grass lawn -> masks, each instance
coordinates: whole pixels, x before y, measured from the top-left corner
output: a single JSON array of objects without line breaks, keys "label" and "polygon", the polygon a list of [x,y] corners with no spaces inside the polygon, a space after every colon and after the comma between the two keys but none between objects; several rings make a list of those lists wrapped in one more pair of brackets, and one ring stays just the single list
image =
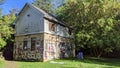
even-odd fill
[{"label": "grass lawn", "polygon": [[103,59],[89,58],[82,60],[80,60],[73,58],[69,59],[65,59],[59,60],[54,60],[54,62],[64,62],[64,64],[54,63],[49,63],[52,61],[44,62],[25,62],[19,61],[17,62],[19,66],[19,68],[120,68],[120,59]]},{"label": "grass lawn", "polygon": [[5,65],[6,64],[4,60],[0,58],[0,68],[3,68]]}]

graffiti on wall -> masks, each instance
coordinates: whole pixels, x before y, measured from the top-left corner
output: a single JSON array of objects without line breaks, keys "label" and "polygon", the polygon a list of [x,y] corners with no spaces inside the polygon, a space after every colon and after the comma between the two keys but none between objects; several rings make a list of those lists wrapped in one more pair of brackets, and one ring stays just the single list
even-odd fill
[{"label": "graffiti on wall", "polygon": [[22,55],[22,42],[20,42],[18,48],[17,47],[18,53],[18,57],[21,57]]},{"label": "graffiti on wall", "polygon": [[72,48],[69,42],[60,42],[59,46],[60,48],[60,58],[64,58],[69,57],[72,53]]},{"label": "graffiti on wall", "polygon": [[31,45],[30,46],[31,41],[27,39],[26,41],[27,41],[26,43],[23,39],[23,42],[17,42],[19,43],[15,45],[18,46],[14,48],[14,55],[18,60],[18,58],[25,59],[39,59],[43,58],[43,40],[42,39],[38,39],[38,41],[36,38],[35,43],[35,50],[33,51],[32,52],[30,47]]},{"label": "graffiti on wall", "polygon": [[56,50],[55,43],[46,42],[45,49],[45,59],[51,59],[55,58]]},{"label": "graffiti on wall", "polygon": [[[57,42],[57,44],[51,41],[46,41],[45,44],[45,59],[52,59],[57,57],[61,58],[65,58],[71,56],[72,54],[72,48],[70,42]],[[59,55],[59,56],[58,57],[58,55]]]},{"label": "graffiti on wall", "polygon": [[[71,43],[69,42],[64,42],[66,41],[62,42],[56,41],[58,42],[51,40],[46,40],[48,41],[45,40],[43,41],[43,39],[37,39],[36,37],[35,44],[35,50],[31,50],[31,40],[28,40],[27,38],[27,44],[24,45],[25,41],[24,43],[24,39],[21,43],[21,40],[20,42],[18,41],[14,50],[14,53],[15,57],[25,59],[39,59],[37,60],[45,58],[43,59],[49,59],[47,60],[57,58],[63,58],[71,56],[72,52],[73,54]],[[44,42],[44,41],[45,41],[45,45]],[[44,57],[43,55],[44,53]]]}]

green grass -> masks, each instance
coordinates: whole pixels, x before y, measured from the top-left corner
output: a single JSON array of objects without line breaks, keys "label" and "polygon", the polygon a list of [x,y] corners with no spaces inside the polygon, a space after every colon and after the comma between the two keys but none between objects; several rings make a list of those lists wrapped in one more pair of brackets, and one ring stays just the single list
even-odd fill
[{"label": "green grass", "polygon": [[89,58],[82,60],[77,59],[73,58],[69,59],[65,59],[59,60],[55,60],[55,62],[65,62],[65,64],[59,64],[55,63],[55,64],[49,62],[51,61],[47,62],[19,62],[21,61],[18,62],[19,68],[120,68],[120,59],[103,59]]},{"label": "green grass", "polygon": [[5,65],[5,61],[4,60],[0,58],[0,68],[3,68]]}]

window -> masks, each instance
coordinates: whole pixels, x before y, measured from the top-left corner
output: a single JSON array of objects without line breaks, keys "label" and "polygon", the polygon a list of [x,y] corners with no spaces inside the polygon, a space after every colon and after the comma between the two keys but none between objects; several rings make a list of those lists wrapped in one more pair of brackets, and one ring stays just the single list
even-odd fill
[{"label": "window", "polygon": [[69,35],[72,35],[72,32],[69,28],[68,34],[69,32]]},{"label": "window", "polygon": [[27,14],[27,17],[30,17],[30,14]]},{"label": "window", "polygon": [[24,40],[23,43],[23,50],[27,50],[27,45],[28,41],[26,40]]},{"label": "window", "polygon": [[36,42],[36,38],[31,38],[31,51],[34,51],[35,49]]},{"label": "window", "polygon": [[55,31],[56,30],[56,26],[55,28],[56,24],[55,23],[51,23],[50,21],[49,26],[49,31]]}]

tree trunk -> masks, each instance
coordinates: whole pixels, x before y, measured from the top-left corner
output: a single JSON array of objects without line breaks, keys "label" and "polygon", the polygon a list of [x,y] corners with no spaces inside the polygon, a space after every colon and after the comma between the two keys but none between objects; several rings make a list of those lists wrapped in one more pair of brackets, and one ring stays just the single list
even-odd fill
[{"label": "tree trunk", "polygon": [[103,52],[101,51],[97,57],[98,58],[100,58]]}]

